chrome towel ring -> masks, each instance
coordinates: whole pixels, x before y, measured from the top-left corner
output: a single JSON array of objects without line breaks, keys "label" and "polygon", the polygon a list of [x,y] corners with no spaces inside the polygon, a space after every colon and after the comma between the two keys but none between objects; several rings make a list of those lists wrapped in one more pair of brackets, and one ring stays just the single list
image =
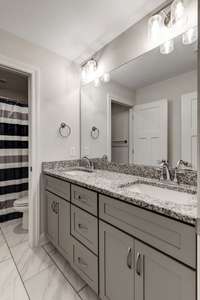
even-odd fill
[{"label": "chrome towel ring", "polygon": [[100,133],[99,129],[97,127],[93,126],[91,130],[91,136],[93,139],[97,139],[99,137]]},{"label": "chrome towel ring", "polygon": [[66,138],[70,136],[71,134],[71,127],[64,122],[61,122],[59,129],[59,132],[62,137],[66,137]]}]

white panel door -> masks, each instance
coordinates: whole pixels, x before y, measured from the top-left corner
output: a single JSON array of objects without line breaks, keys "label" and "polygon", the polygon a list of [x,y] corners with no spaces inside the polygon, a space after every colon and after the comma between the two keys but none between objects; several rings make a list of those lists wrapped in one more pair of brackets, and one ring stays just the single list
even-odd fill
[{"label": "white panel door", "polygon": [[197,170],[197,94],[198,93],[194,92],[192,93],[186,94],[182,96],[182,124],[181,145],[181,158],[186,161],[191,163],[193,168]]},{"label": "white panel door", "polygon": [[168,104],[166,99],[157,101],[146,104],[138,105],[134,106],[134,119],[133,123],[134,131],[134,163],[141,164],[150,165],[154,166],[158,165],[158,161],[163,159],[167,160],[167,152],[168,144],[167,146],[168,130]]}]

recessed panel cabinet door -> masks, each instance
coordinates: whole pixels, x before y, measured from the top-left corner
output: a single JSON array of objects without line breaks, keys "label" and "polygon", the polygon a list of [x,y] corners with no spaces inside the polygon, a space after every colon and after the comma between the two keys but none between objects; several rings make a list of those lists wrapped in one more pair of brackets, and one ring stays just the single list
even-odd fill
[{"label": "recessed panel cabinet door", "polygon": [[70,237],[70,203],[62,199],[60,199],[59,204],[59,246],[62,250],[65,253],[63,253],[68,260],[71,261],[72,257],[72,243]]},{"label": "recessed panel cabinet door", "polygon": [[167,154],[168,146],[167,142],[168,114],[168,107],[167,100],[163,98],[163,100],[151,102],[151,103],[135,105],[134,108],[134,120],[133,124],[134,130],[134,163],[139,164],[147,165],[158,166],[158,161],[163,159],[167,160],[168,156]]},{"label": "recessed panel cabinet door", "polygon": [[111,226],[108,225],[102,222],[100,222],[100,263],[100,298],[104,300],[134,300],[134,259],[134,239],[125,234]]},{"label": "recessed panel cabinet door", "polygon": [[195,272],[190,269],[157,251],[135,240],[135,263],[136,261],[135,269],[136,273],[135,278],[135,283],[136,299],[139,300],[195,300]]},{"label": "recessed panel cabinet door", "polygon": [[59,199],[58,197],[51,193],[46,191],[47,210],[47,234],[50,240],[56,245],[58,245],[58,222],[59,204]]}]

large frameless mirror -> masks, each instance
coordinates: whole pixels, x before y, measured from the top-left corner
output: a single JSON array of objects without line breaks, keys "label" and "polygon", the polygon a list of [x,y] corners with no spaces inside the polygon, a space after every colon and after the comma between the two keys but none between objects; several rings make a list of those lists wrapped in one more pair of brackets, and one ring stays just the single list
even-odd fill
[{"label": "large frameless mirror", "polygon": [[119,163],[140,164],[144,165],[157,166],[161,160],[168,160],[171,166],[175,166],[178,160],[182,159],[187,162],[192,169],[197,169],[197,57],[196,44],[188,45],[183,45],[181,37],[177,37],[174,42],[174,51],[167,55],[161,54],[159,47],[129,62],[110,72],[109,80],[101,80],[97,82],[91,82],[82,86],[81,91],[81,156],[87,156],[90,158],[97,158],[107,154],[109,160]]}]

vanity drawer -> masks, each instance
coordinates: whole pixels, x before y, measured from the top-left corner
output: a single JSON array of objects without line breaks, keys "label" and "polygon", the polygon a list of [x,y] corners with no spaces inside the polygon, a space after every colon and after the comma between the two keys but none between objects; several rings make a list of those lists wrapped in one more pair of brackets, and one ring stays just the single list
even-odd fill
[{"label": "vanity drawer", "polygon": [[78,273],[88,284],[98,295],[98,261],[97,256],[93,254],[87,249],[82,245],[74,239],[73,240],[73,265],[75,269]]},{"label": "vanity drawer", "polygon": [[187,225],[169,218],[157,214],[114,199],[106,196],[100,195],[99,202],[99,214],[100,218],[139,239],[167,254],[177,259],[194,268],[196,268],[196,238],[195,227]]},{"label": "vanity drawer", "polygon": [[50,191],[67,200],[70,201],[70,185],[69,183],[64,181],[60,179],[55,178],[47,175],[45,175],[46,186],[46,190]]},{"label": "vanity drawer", "polygon": [[72,203],[73,203],[85,210],[95,215],[97,215],[97,193],[75,185],[72,185]]},{"label": "vanity drawer", "polygon": [[97,218],[91,215],[77,207],[71,205],[71,234],[81,242],[92,251],[97,254],[97,249],[98,241],[97,243],[98,232],[97,227],[98,229],[97,222]]}]

